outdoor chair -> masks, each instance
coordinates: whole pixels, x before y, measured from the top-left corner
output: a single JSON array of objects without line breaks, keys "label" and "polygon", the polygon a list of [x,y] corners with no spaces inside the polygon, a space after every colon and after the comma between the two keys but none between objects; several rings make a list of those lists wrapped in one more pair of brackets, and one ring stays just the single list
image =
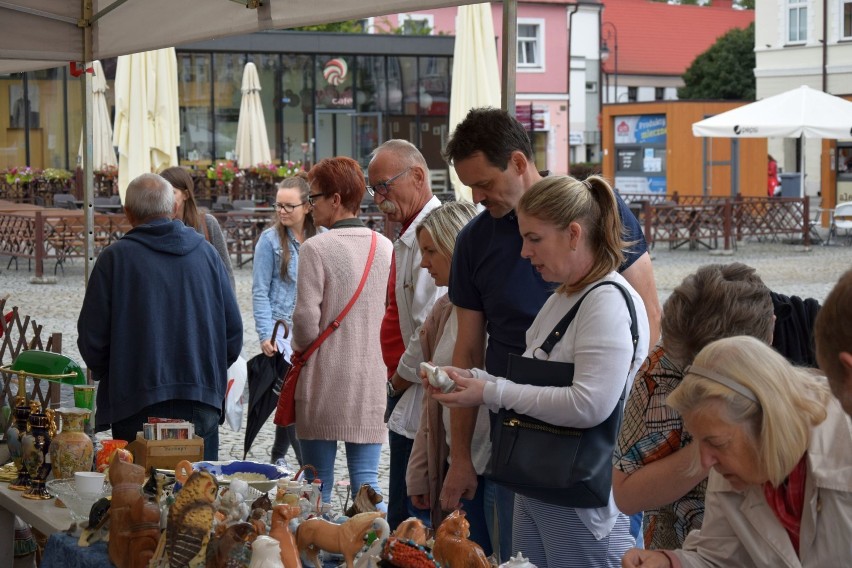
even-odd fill
[{"label": "outdoor chair", "polygon": [[75,202],[76,198],[70,194],[54,194],[53,199],[53,206],[56,208],[64,208],[73,210],[78,208]]},{"label": "outdoor chair", "polygon": [[832,213],[831,220],[831,224],[826,244],[830,243],[832,236],[839,236],[838,231],[844,230],[847,244],[852,242],[852,234],[849,233],[852,231],[852,202],[845,202],[836,205]]},{"label": "outdoor chair", "polygon": [[113,208],[112,203],[108,197],[95,197],[93,200],[94,211],[101,213],[106,213],[110,212]]},{"label": "outdoor chair", "polygon": [[232,204],[234,209],[237,210],[253,209],[257,206],[253,200],[238,199],[233,201]]},{"label": "outdoor chair", "polygon": [[234,207],[229,196],[225,195],[218,195],[216,200],[213,204],[212,209],[215,211],[224,211],[233,210]]}]

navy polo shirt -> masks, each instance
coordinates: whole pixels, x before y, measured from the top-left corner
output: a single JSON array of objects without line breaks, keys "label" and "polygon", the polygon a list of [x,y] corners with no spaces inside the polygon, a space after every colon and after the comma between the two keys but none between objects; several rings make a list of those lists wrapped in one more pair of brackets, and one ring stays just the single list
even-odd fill
[{"label": "navy polo shirt", "polygon": [[[488,342],[485,359],[485,369],[493,375],[506,377],[509,353],[522,354],[526,347],[526,332],[546,300],[559,284],[545,282],[527,259],[520,257],[523,242],[519,230],[517,216],[514,210],[501,218],[493,218],[488,211],[483,211],[461,230],[456,240],[449,283],[449,298],[454,305],[465,309],[483,312],[487,323]],[[638,222],[620,196],[616,195],[621,218],[625,228],[625,241],[634,243],[627,252],[625,262],[619,269],[621,273],[647,251],[647,245]]]}]

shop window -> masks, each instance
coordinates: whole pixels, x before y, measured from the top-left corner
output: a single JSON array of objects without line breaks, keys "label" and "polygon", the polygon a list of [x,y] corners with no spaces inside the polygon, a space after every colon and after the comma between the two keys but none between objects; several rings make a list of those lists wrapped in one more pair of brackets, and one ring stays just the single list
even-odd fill
[{"label": "shop window", "polygon": [[852,39],[852,0],[842,0],[842,15],[841,38],[847,40]]},{"label": "shop window", "polygon": [[429,14],[400,14],[398,18],[401,31],[403,35],[431,35],[434,25],[434,16]]},{"label": "shop window", "polygon": [[788,43],[803,43],[807,41],[807,0],[787,0],[787,21],[788,35],[787,37]]},{"label": "shop window", "polygon": [[638,87],[632,86],[628,86],[627,94],[627,98],[628,102],[637,102],[638,98]]},{"label": "shop window", "polygon": [[522,70],[544,70],[544,19],[524,19],[518,18],[518,25],[517,35],[518,47],[518,68]]}]

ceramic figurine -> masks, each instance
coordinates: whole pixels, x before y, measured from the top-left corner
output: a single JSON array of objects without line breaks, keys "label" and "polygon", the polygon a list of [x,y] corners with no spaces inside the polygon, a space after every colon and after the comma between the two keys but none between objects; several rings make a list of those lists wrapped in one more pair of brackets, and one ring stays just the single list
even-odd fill
[{"label": "ceramic figurine", "polygon": [[109,467],[109,480],[112,487],[112,497],[109,516],[110,520],[108,551],[111,562],[118,568],[145,568],[153,556],[160,536],[160,509],[142,493],[142,487],[145,480],[145,470],[141,466],[125,462],[115,457]]},{"label": "ceramic figurine", "polygon": [[457,510],[449,514],[437,529],[434,544],[432,551],[436,560],[443,566],[454,568],[489,568],[490,565],[481,547],[474,542],[468,539],[469,534],[469,523],[466,519],[463,511]]},{"label": "ceramic figurine", "polygon": [[419,545],[425,546],[429,538],[429,529],[425,526],[421,520],[415,517],[410,517],[399,524],[394,535],[401,539],[411,541]]},{"label": "ceramic figurine", "polygon": [[[124,449],[128,442],[123,440],[105,439],[101,441],[101,446],[96,455],[96,471],[103,473],[107,471],[113,455],[118,449]],[[130,461],[132,464],[132,454]]]},{"label": "ceramic figurine", "polygon": [[251,523],[240,522],[231,525],[226,528],[222,535],[210,540],[206,561],[206,568],[248,568],[252,558],[252,545],[258,535]]},{"label": "ceramic figurine", "polygon": [[425,546],[416,544],[412,541],[401,539],[395,536],[391,536],[387,541],[382,551],[382,566],[391,566],[401,568],[437,568],[441,565],[437,564],[433,555]]},{"label": "ceramic figurine", "polygon": [[52,440],[49,449],[52,466],[53,475],[55,479],[71,478],[76,471],[91,471],[93,456],[93,446],[91,438],[83,432],[84,421],[90,413],[89,409],[73,408],[60,408],[56,411],[61,418],[62,429]]},{"label": "ceramic figurine", "polygon": [[455,390],[456,384],[448,375],[444,370],[439,367],[431,365],[427,362],[421,362],[420,366],[422,371],[426,374],[427,379],[430,385],[438,389],[445,394],[449,393]]},{"label": "ceramic figurine", "polygon": [[258,508],[262,509],[265,511],[270,512],[272,509],[272,503],[267,493],[263,493],[262,495],[252,502],[250,507],[252,511]]},{"label": "ceramic figurine", "polygon": [[274,538],[267,536],[259,536],[252,545],[252,553],[251,562],[248,568],[284,568],[280,555],[279,542]]},{"label": "ceramic figurine", "polygon": [[382,495],[375,491],[370,484],[364,483],[359,489],[353,500],[352,504],[344,513],[347,517],[351,517],[359,513],[377,511],[376,505],[383,500]]},{"label": "ceramic figurine", "polygon": [[30,475],[30,485],[24,492],[23,497],[28,499],[41,500],[51,499],[52,495],[48,493],[45,486],[46,480],[51,471],[51,464],[48,453],[52,438],[55,434],[54,411],[49,408],[42,413],[38,411],[39,403],[34,400],[31,404],[31,412],[29,416],[30,430],[22,439],[22,460]]},{"label": "ceramic figurine", "polygon": [[502,564],[500,564],[499,568],[538,568],[533,564],[519,552],[515,557],[510,558],[510,560]]},{"label": "ceramic figurine", "polygon": [[273,508],[272,519],[269,536],[278,541],[279,545],[279,553],[281,564],[286,568],[302,568],[295,537],[290,528],[290,523],[299,516],[301,511],[298,506],[290,505],[277,505]]},{"label": "ceramic figurine", "polygon": [[175,495],[175,500],[169,511],[166,532],[165,552],[168,558],[170,568],[184,568],[198,565],[204,561],[212,527],[215,509],[214,502],[218,493],[218,483],[213,475],[205,471],[196,471],[187,478],[182,487]]},{"label": "ceramic figurine", "polygon": [[371,529],[373,520],[384,515],[379,512],[358,513],[340,525],[320,518],[314,518],[306,520],[299,525],[296,535],[297,544],[300,553],[306,553],[316,568],[322,568],[319,558],[319,550],[342,554],[346,562],[347,568],[353,568],[355,555],[362,546],[364,535]]},{"label": "ceramic figurine", "polygon": [[390,528],[387,522],[384,518],[380,517],[373,520],[372,529],[376,532],[376,537],[369,545],[365,545],[355,559],[355,568],[378,568],[378,564],[381,559],[381,554],[385,544],[390,536]]},{"label": "ceramic figurine", "polygon": [[266,515],[266,511],[260,507],[258,507],[252,510],[249,521],[254,527],[258,535],[267,535]]}]

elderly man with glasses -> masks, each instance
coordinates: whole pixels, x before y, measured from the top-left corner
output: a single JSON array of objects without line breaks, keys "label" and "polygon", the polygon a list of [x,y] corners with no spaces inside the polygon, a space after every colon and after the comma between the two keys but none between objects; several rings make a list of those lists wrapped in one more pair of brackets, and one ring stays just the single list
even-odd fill
[{"label": "elderly man with glasses", "polygon": [[419,377],[419,365],[423,358],[419,341],[419,330],[437,298],[446,293],[445,288],[437,288],[427,270],[420,267],[421,255],[418,247],[415,230],[420,220],[441,203],[431,192],[428,166],[420,151],[408,141],[395,139],[384,143],[373,152],[368,168],[368,190],[378,207],[392,221],[403,224],[400,236],[393,244],[394,249],[388,285],[388,303],[381,331],[382,353],[388,372],[388,422],[390,446],[390,473],[388,523],[393,528],[414,513],[428,520],[428,512],[417,512],[411,505],[406,491],[405,476],[414,437],[418,429],[423,392]]}]

